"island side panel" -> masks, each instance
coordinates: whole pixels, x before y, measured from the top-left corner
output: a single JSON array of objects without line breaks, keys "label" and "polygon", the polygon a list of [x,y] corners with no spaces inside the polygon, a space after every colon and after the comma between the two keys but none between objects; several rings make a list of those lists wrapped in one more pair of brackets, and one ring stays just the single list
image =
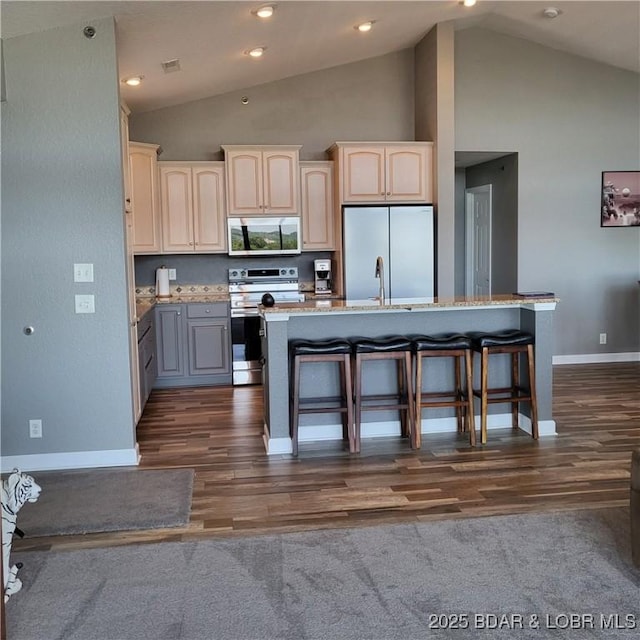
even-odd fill
[{"label": "island side panel", "polygon": [[[531,332],[535,337],[535,359],[536,373],[535,378],[537,398],[538,418],[540,435],[550,435],[556,433],[552,410],[552,395],[553,373],[552,363],[554,342],[553,337],[553,309],[543,303],[520,309],[522,330]],[[526,403],[524,411],[530,417],[529,407]],[[522,379],[527,379],[527,374],[521,370]],[[525,367],[522,358],[521,368]]]},{"label": "island side panel", "polygon": [[266,448],[268,453],[290,453],[292,449],[289,430],[289,408],[288,404],[289,390],[288,339],[288,320],[286,315],[280,316],[271,315],[266,323],[264,317],[261,322],[261,327],[263,331],[263,353],[265,358],[264,369],[264,404]]}]

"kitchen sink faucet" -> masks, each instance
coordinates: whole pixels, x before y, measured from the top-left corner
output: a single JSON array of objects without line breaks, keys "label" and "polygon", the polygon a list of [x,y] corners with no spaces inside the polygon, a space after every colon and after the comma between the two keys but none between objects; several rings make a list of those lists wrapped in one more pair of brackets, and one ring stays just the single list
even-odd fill
[{"label": "kitchen sink faucet", "polygon": [[375,277],[379,278],[380,282],[379,287],[379,299],[380,303],[383,303],[385,298],[384,279],[384,262],[382,256],[378,256],[376,259],[375,273]]}]

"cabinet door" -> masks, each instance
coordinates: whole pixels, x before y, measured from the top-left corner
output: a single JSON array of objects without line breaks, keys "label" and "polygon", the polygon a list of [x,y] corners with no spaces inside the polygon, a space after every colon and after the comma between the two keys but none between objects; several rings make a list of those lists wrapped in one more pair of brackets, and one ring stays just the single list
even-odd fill
[{"label": "cabinet door", "polygon": [[217,163],[211,166],[194,166],[192,170],[193,186],[193,219],[195,252],[226,252],[226,233],[224,163]]},{"label": "cabinet door", "polygon": [[158,377],[173,377],[184,376],[185,372],[184,362],[183,329],[183,305],[165,305],[156,306],[156,344]]},{"label": "cabinet door", "polygon": [[333,162],[309,162],[301,164],[301,205],[303,244],[303,250],[313,251],[334,249],[334,242],[333,187]]},{"label": "cabinet door", "polygon": [[230,373],[229,337],[229,320],[225,318],[211,319],[191,319],[187,321],[189,360],[189,376],[201,375],[222,374]]},{"label": "cabinet door", "polygon": [[163,165],[160,169],[160,176],[162,200],[162,244],[164,253],[176,253],[193,252],[194,248],[192,192],[192,171],[190,167],[184,167]]},{"label": "cabinet door", "polygon": [[263,213],[262,168],[262,154],[260,150],[252,151],[248,150],[238,151],[231,150],[225,153],[225,159],[227,174],[227,198],[229,215],[242,215]]},{"label": "cabinet door", "polygon": [[281,215],[299,214],[298,163],[298,153],[294,151],[267,150],[262,153],[263,198],[263,212],[268,214]]},{"label": "cabinet door", "polygon": [[131,200],[133,212],[133,249],[135,254],[150,253],[155,254],[160,253],[161,247],[157,185],[157,146],[137,143],[129,143],[129,155],[131,186]]},{"label": "cabinet door", "polygon": [[385,160],[384,147],[363,146],[363,147],[352,146],[344,149],[342,174],[343,182],[343,202],[347,203],[356,202],[371,202],[384,201],[386,197],[386,189],[384,176],[385,168]]},{"label": "cabinet door", "polygon": [[414,147],[398,146],[400,147],[387,146],[386,151],[385,171],[386,175],[386,200],[396,202],[431,202],[431,196],[430,181],[431,169],[430,155],[426,146],[420,145]]}]

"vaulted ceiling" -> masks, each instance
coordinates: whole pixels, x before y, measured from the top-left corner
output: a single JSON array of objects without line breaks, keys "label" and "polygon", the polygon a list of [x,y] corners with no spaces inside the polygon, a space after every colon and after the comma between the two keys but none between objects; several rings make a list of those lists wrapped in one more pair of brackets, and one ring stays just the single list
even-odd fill
[{"label": "vaulted ceiling", "polygon": [[[245,88],[291,76],[353,62],[414,46],[436,23],[453,20],[457,29],[478,26],[518,37],[624,69],[640,72],[640,1],[478,1],[474,7],[466,8],[457,0],[330,1],[276,0],[274,16],[263,21],[253,12],[269,0],[197,1],[74,1],[70,2],[1,0],[1,29],[3,39],[65,25],[78,24],[79,30],[99,18],[115,16],[120,79],[139,75],[144,77],[141,86],[134,88],[123,85],[121,94],[134,112],[148,111]],[[255,60],[245,53],[256,46],[266,48],[263,57]],[[178,59],[179,70],[166,73],[161,63]],[[368,34],[357,31],[354,26],[365,21],[375,22]],[[544,9],[557,9],[557,18],[545,17]]]}]

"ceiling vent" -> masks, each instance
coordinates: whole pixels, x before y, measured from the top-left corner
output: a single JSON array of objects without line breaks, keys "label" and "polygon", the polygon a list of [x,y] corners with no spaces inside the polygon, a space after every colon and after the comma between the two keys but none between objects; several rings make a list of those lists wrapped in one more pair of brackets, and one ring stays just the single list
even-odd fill
[{"label": "ceiling vent", "polygon": [[180,63],[179,59],[173,59],[161,63],[163,69],[165,73],[175,72],[180,70]]}]

